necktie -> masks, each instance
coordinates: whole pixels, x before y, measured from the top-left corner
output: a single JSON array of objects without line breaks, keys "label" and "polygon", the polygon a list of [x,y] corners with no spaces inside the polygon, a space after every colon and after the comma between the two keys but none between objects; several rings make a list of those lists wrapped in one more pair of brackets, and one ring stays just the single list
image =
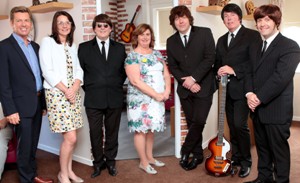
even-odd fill
[{"label": "necktie", "polygon": [[229,43],[228,46],[229,47],[232,43],[234,39],[234,35],[235,34],[231,33],[231,38]]},{"label": "necktie", "polygon": [[263,55],[266,50],[267,42],[268,41],[264,41],[263,44],[262,52],[261,53],[261,57]]},{"label": "necktie", "polygon": [[187,35],[182,36],[184,37],[184,47],[188,46],[187,45]]},{"label": "necktie", "polygon": [[106,60],[106,56],[105,47],[105,41],[101,41],[102,47],[101,53],[105,60]]}]

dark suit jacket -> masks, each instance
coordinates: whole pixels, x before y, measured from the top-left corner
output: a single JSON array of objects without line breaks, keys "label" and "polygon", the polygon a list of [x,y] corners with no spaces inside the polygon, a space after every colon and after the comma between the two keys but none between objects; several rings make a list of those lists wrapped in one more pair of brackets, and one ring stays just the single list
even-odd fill
[{"label": "dark suit jacket", "polygon": [[271,43],[261,58],[262,41],[254,50],[251,64],[252,68],[247,75],[245,84],[246,88],[246,92],[254,92],[262,103],[256,108],[256,112],[259,116],[260,121],[264,124],[283,124],[291,122],[293,114],[293,78],[300,59],[300,50],[298,44],[294,41],[285,37],[280,32]]},{"label": "dark suit jacket", "polygon": [[227,86],[227,95],[234,99],[241,99],[245,98],[244,91],[244,80],[247,66],[250,64],[250,51],[252,46],[254,46],[253,42],[254,44],[262,40],[260,34],[256,31],[246,28],[243,25],[238,32],[229,48],[228,45],[228,32],[219,38],[217,43],[216,50],[216,55],[215,70],[216,74],[220,67],[227,65],[233,68],[235,72],[236,76],[230,76],[230,81]]},{"label": "dark suit jacket", "polygon": [[[189,95],[193,95],[197,97],[206,97],[214,93],[216,87],[212,67],[215,61],[215,45],[213,37],[210,28],[198,27],[192,26],[190,35],[187,46],[185,48],[181,39],[178,31],[173,35],[167,39],[167,46],[168,66],[172,74],[178,82],[178,86],[177,91],[179,97],[184,98],[188,97]],[[181,78],[186,76],[192,76],[201,87],[201,91],[196,94],[194,94],[190,91],[182,86],[183,81]]]},{"label": "dark suit jacket", "polygon": [[[0,42],[0,95],[3,108],[4,115],[7,116],[14,113],[19,113],[20,117],[30,117],[34,116],[37,110],[38,99],[37,95],[35,78],[28,61],[22,50],[13,36],[11,35],[10,37]],[[39,45],[34,42],[31,42],[32,46],[35,51],[36,55],[38,56]],[[43,98],[43,106],[45,106],[45,101]]]},{"label": "dark suit jacket", "polygon": [[110,40],[110,43],[108,52],[107,61],[105,61],[101,54],[96,38],[94,39],[80,44],[79,46],[78,55],[81,66],[84,72],[84,84],[83,88],[85,92],[85,99],[84,103],[85,107],[92,108],[100,109],[111,108],[117,108],[122,107],[123,103],[123,84],[126,78],[126,75],[124,67],[124,61],[127,55],[126,54],[124,45],[120,43]]}]

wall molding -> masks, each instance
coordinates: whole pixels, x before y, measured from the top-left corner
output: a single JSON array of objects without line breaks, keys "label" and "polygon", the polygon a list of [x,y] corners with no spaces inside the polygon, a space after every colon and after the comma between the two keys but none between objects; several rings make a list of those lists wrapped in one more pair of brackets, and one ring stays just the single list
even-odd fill
[{"label": "wall molding", "polygon": [[[55,148],[52,147],[44,144],[39,143],[38,145],[38,149],[43,150],[45,151],[59,156],[59,149]],[[88,159],[82,156],[74,155],[73,153],[73,160],[80,163],[91,166],[93,166],[92,160],[90,159]]]}]

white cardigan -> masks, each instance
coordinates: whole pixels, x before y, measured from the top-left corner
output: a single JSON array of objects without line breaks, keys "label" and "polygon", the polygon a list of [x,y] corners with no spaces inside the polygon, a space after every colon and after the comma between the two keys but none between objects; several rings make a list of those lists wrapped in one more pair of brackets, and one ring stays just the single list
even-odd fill
[{"label": "white cardigan", "polygon": [[[41,68],[43,76],[45,80],[43,86],[47,89],[56,88],[55,86],[60,82],[61,82],[67,86],[67,72],[66,57],[64,49],[64,45],[60,44],[57,44],[53,38],[49,37],[44,37],[46,38],[43,38],[40,46],[39,55]],[[75,44],[73,42],[72,47],[67,46],[67,48],[69,52],[72,59],[73,69],[73,80],[77,79],[81,81],[81,86],[83,83],[83,71],[79,63],[78,57],[77,54],[77,48]]]}]

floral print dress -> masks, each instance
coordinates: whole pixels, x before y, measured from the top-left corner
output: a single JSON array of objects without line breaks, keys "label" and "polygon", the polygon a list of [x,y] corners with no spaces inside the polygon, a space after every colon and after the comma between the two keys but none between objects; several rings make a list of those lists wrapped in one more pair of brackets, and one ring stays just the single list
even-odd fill
[{"label": "floral print dress", "polygon": [[[128,86],[127,97],[127,105],[128,127],[130,132],[141,132],[146,133],[150,131],[152,132],[156,131],[158,132],[162,131],[166,128],[165,123],[165,109],[164,102],[159,102],[145,94],[135,87],[129,82]],[[153,50],[152,54],[148,54],[144,55],[134,52],[129,53],[125,61],[125,66],[135,64],[139,64],[140,68],[140,79],[152,88],[157,92],[160,93],[164,92],[165,88],[165,83],[163,75],[163,57],[159,51]]]},{"label": "floral print dress", "polygon": [[[75,130],[83,126],[83,121],[81,111],[81,95],[77,92],[74,105],[70,103],[63,92],[57,89],[53,88],[51,89],[45,89],[46,101],[47,105],[48,117],[50,124],[50,129],[52,132],[59,133]],[[68,87],[69,89],[73,85],[74,81],[73,76],[73,68],[72,59],[69,53],[67,46],[65,46],[66,59]]]}]

